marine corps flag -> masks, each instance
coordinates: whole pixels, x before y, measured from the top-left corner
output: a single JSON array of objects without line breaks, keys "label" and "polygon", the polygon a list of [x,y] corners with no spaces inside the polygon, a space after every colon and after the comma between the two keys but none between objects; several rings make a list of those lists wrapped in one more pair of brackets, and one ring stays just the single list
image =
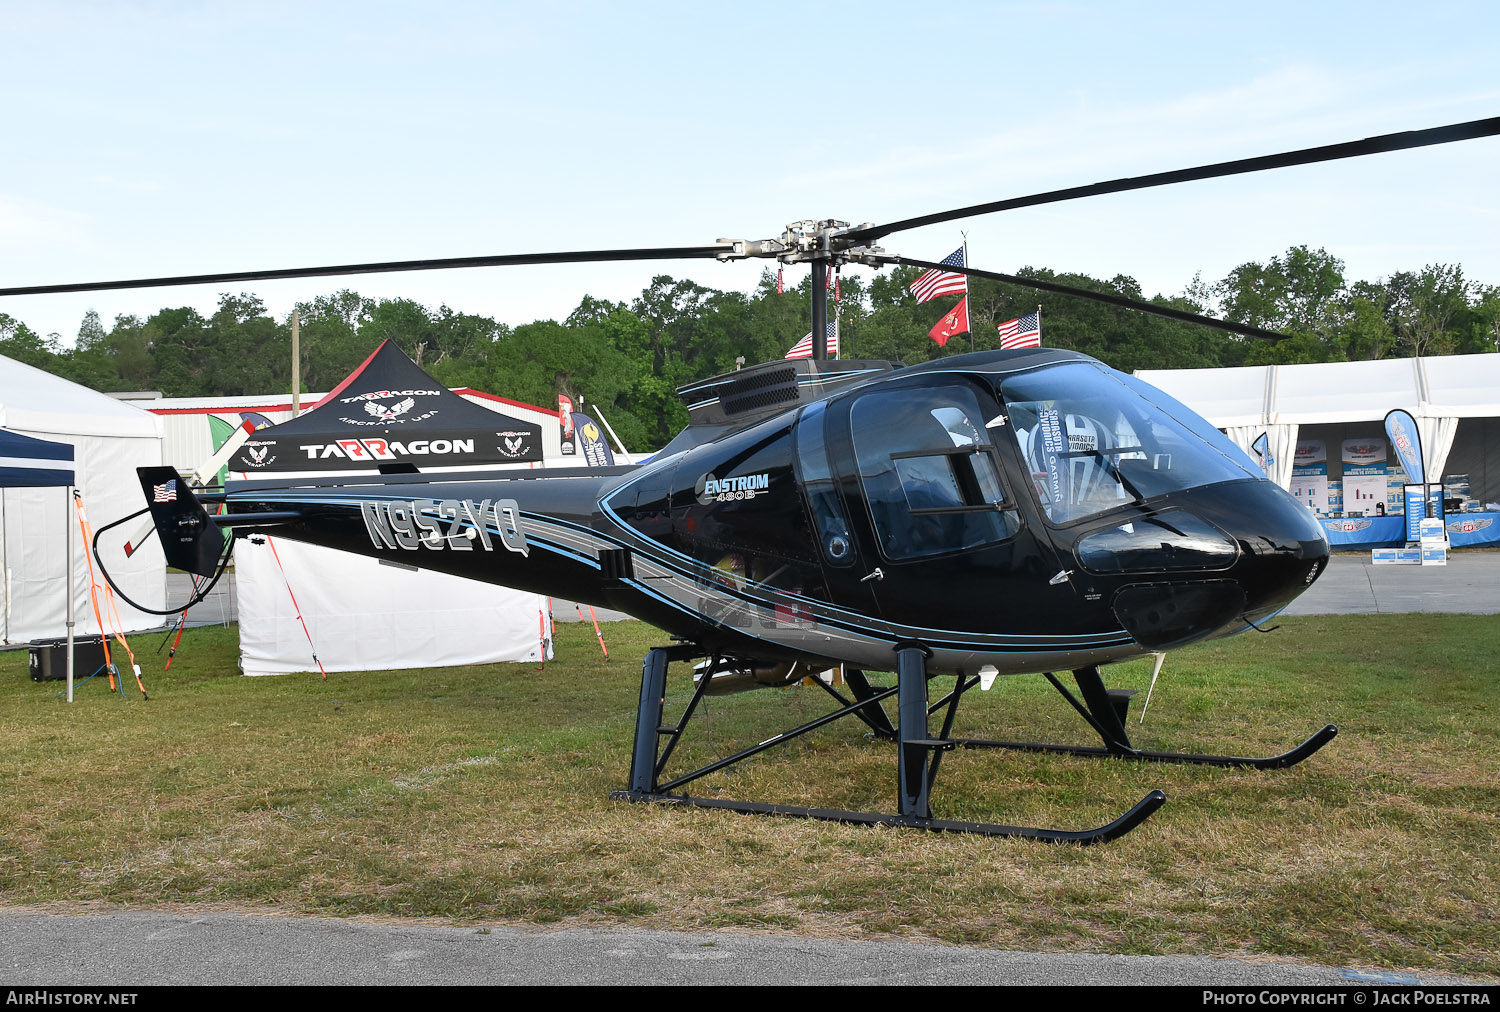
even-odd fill
[{"label": "marine corps flag", "polygon": [[951,336],[969,331],[969,326],[967,306],[967,296],[966,296],[930,330],[929,335],[940,347],[944,347]]}]

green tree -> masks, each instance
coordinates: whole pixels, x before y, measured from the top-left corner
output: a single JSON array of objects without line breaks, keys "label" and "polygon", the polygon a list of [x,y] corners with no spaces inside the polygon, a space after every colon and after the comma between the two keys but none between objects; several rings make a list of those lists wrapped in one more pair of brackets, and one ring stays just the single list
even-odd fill
[{"label": "green tree", "polygon": [[1361,281],[1350,286],[1342,323],[1336,336],[1336,341],[1345,359],[1352,361],[1380,359],[1391,353],[1396,341],[1391,319],[1391,293],[1382,283]]},{"label": "green tree", "polygon": [[369,318],[371,302],[348,288],[330,295],[319,296],[309,302],[296,305],[300,316],[299,352],[304,390],[328,391],[339,383],[373,351],[375,345],[360,337],[359,329]]},{"label": "green tree", "polygon": [[1470,344],[1476,352],[1500,352],[1500,286],[1475,286],[1475,299],[1470,334]]},{"label": "green tree", "polygon": [[74,346],[75,350],[82,351],[102,345],[107,341],[108,333],[103,326],[97,311],[89,309],[82,320]]},{"label": "green tree", "polygon": [[1273,257],[1265,264],[1251,262],[1238,266],[1212,289],[1223,306],[1224,319],[1311,338],[1312,342],[1299,342],[1305,354],[1318,354],[1313,350],[1318,343],[1327,346],[1318,361],[1329,356],[1337,345],[1336,336],[1344,316],[1343,299],[1346,289],[1343,262],[1322,249],[1313,250],[1304,245],[1291,248],[1282,257]]},{"label": "green tree", "polygon": [[56,340],[42,338],[22,322],[0,312],[0,354],[4,356],[47,371],[55,371],[59,353]]},{"label": "green tree", "polygon": [[249,294],[231,295],[225,292],[220,299],[219,308],[209,320],[205,335],[205,346],[200,349],[198,367],[209,388],[230,396],[251,395],[272,392],[289,392],[291,371],[290,356],[290,330],[268,316],[261,298]]},{"label": "green tree", "polygon": [[1388,286],[1392,296],[1391,310],[1396,343],[1414,356],[1452,353],[1460,337],[1454,326],[1468,309],[1468,284],[1459,265],[1426,265],[1420,272],[1399,272],[1390,278]]}]

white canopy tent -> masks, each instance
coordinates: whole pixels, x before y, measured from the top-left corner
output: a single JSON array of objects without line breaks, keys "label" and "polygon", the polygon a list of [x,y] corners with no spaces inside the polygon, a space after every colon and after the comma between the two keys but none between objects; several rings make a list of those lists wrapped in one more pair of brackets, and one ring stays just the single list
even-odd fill
[{"label": "white canopy tent", "polygon": [[[140,509],[144,505],[135,467],[161,464],[162,422],[149,413],[12,359],[0,357],[0,427],[22,434],[74,446],[75,481],[90,518],[97,527]],[[3,532],[0,547],[0,639],[9,644],[61,638],[67,635],[69,568],[69,529],[76,524],[70,510],[59,509],[56,489],[10,488],[0,491]],[[125,538],[140,532],[132,528],[105,557],[112,576],[137,601],[149,608],[165,608],[165,560],[153,538],[128,559],[118,548]],[[79,636],[100,633],[90,600],[87,547],[75,536],[71,556],[73,599]],[[122,632],[161,627],[165,620],[117,601]]]},{"label": "white canopy tent", "polygon": [[[1404,407],[1418,419],[1429,481],[1439,481],[1448,470],[1461,420],[1500,419],[1500,354],[1391,359],[1374,361],[1188,370],[1141,370],[1135,375],[1183,402],[1249,452],[1251,442],[1263,432],[1269,433],[1278,468],[1273,476],[1284,487],[1289,484],[1292,456],[1301,428],[1317,425],[1380,425],[1388,411]],[[1489,468],[1488,433],[1475,428],[1474,441],[1464,440],[1462,467]],[[1500,461],[1494,462],[1495,477],[1485,476],[1479,484],[1489,496],[1500,481]]]},{"label": "white canopy tent", "polygon": [[274,536],[270,539],[240,540],[235,549],[242,672],[247,676],[308,672],[391,670],[509,661],[538,662],[551,657],[552,630],[545,597],[434,572],[380,564],[377,560]]}]

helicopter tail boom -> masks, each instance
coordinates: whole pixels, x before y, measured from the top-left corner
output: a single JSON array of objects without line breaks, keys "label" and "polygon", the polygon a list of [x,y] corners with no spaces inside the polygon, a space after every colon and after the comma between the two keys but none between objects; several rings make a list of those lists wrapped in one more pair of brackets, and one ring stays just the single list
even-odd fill
[{"label": "helicopter tail boom", "polygon": [[230,514],[212,519],[246,533],[273,526],[277,536],[405,566],[436,571],[531,592],[604,605],[608,573],[601,559],[601,542],[589,523],[602,487],[630,469],[614,469],[604,474],[516,472],[516,477],[496,477],[495,473],[389,474],[332,479],[324,477],[275,481],[231,481],[224,495]]}]

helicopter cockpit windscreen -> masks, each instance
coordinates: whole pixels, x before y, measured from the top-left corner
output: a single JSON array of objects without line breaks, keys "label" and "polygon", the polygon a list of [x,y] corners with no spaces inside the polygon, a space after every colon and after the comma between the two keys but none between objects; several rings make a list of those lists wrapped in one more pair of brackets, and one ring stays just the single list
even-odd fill
[{"label": "helicopter cockpit windscreen", "polygon": [[1001,387],[1012,430],[1031,473],[1033,488],[1052,523],[1066,523],[1165,493],[1227,481],[1261,477],[1245,455],[1224,436],[1169,397],[1130,376],[1083,363],[1069,363],[1005,378]]}]

